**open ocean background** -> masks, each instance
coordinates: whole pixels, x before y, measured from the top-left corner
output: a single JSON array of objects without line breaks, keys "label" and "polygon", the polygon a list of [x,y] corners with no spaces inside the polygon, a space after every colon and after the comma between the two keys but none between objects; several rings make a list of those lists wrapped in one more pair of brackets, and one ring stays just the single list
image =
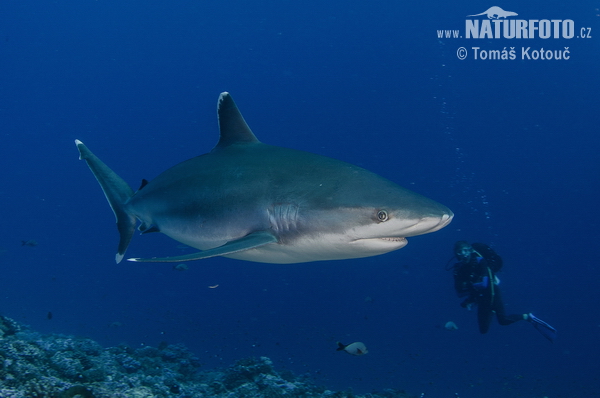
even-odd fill
[{"label": "open ocean background", "polygon": [[[0,5],[0,145],[2,224],[0,231],[0,312],[43,333],[63,333],[93,338],[106,347],[123,343],[134,346],[184,342],[209,370],[248,356],[270,356],[277,368],[307,375],[331,389],[351,389],[359,393],[395,388],[436,398],[517,397],[600,397],[600,299],[599,220],[600,198],[600,2],[587,0],[562,4],[533,1],[482,2],[312,1],[1,0]],[[286,265],[261,264],[218,258],[190,263],[187,271],[174,271],[173,264],[113,263],[118,237],[111,210],[85,163],[80,161],[73,140],[80,139],[133,187],[184,160],[209,151],[217,141],[216,101],[221,91],[229,91],[258,138],[265,143],[309,151],[354,163],[444,204],[455,212],[454,222],[441,231],[409,239],[408,247],[386,255],[356,260]],[[558,340],[551,344],[525,322],[501,328],[495,321],[488,335],[479,335],[475,314],[461,308],[453,290],[451,272],[444,270],[456,239],[491,243],[506,261],[500,275],[507,312],[532,312],[558,329]],[[591,26],[591,39],[437,39],[437,30],[464,29],[466,15],[482,12],[493,5],[518,13],[520,19],[573,19],[577,30]],[[128,258],[185,254],[178,243],[159,233],[134,237]],[[490,49],[516,47],[518,60],[459,60],[455,53],[460,46]],[[519,60],[521,46],[559,50],[569,47],[570,60]],[[335,351],[336,342],[364,341],[370,354],[356,358]],[[460,329],[451,333],[442,326],[451,319]],[[21,240],[36,240],[37,247],[21,246]]]}]

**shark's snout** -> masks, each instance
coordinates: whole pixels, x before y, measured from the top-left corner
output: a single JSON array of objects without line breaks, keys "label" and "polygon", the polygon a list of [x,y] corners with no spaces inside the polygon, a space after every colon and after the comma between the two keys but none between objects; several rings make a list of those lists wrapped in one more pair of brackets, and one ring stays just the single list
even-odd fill
[{"label": "shark's snout", "polygon": [[439,219],[436,225],[435,225],[427,232],[434,232],[440,229],[441,229],[447,225],[451,222],[454,216],[454,215],[450,210],[448,213],[444,213]]},{"label": "shark's snout", "polygon": [[445,213],[438,217],[427,217],[420,220],[414,227],[414,233],[410,233],[404,236],[413,236],[428,233],[434,232],[444,227],[450,223],[454,215],[450,210],[449,213]]},{"label": "shark's snout", "polygon": [[399,219],[395,224],[396,227],[387,232],[398,237],[410,237],[434,232],[446,226],[452,221],[454,214],[448,209],[447,211],[442,213],[439,215],[423,215],[419,217],[413,218]]}]

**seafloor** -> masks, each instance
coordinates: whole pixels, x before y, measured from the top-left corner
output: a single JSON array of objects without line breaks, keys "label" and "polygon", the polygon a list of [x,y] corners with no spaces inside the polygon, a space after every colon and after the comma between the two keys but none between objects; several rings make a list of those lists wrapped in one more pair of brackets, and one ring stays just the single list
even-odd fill
[{"label": "seafloor", "polygon": [[208,397],[248,398],[253,397],[334,397],[407,398],[412,397],[402,391],[391,390],[357,396],[350,391],[332,391],[314,384],[307,377],[299,377],[288,371],[281,372],[274,369],[271,360],[265,357],[241,359],[228,368],[200,372],[200,361],[182,345],[161,344],[157,347],[147,346],[135,349],[123,345],[116,347],[104,348],[93,340],[62,335],[41,335],[7,317],[0,316],[0,398],[63,398],[70,397],[95,398]]}]

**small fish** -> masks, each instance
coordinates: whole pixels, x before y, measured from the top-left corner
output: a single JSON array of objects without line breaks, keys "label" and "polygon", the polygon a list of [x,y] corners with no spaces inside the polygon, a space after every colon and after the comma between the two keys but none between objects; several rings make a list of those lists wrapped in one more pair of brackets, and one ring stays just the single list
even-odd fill
[{"label": "small fish", "polygon": [[458,329],[457,325],[453,322],[452,321],[448,321],[444,326],[445,329],[451,331],[458,330]]},{"label": "small fish", "polygon": [[53,316],[52,312],[49,311],[47,314],[47,319],[50,320],[54,317]]},{"label": "small fish", "polygon": [[358,356],[363,355],[368,353],[368,351],[365,345],[361,342],[355,342],[348,345],[345,345],[340,342],[336,342],[338,346],[337,351],[345,351],[350,354],[353,355]]},{"label": "small fish", "polygon": [[35,240],[28,240],[26,241],[22,240],[22,246],[25,246],[34,247],[38,245],[38,242]]}]

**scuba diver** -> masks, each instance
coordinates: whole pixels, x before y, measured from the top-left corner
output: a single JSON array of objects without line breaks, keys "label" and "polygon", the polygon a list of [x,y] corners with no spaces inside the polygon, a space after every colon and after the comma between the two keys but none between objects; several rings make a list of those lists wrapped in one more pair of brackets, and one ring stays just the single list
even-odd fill
[{"label": "scuba diver", "polygon": [[502,259],[494,250],[487,245],[480,243],[469,244],[465,241],[457,241],[454,246],[454,255],[460,261],[452,266],[455,289],[459,298],[466,297],[460,305],[464,308],[471,309],[473,305],[477,305],[479,331],[483,334],[488,332],[494,313],[500,325],[509,325],[518,321],[525,320],[529,322],[552,343],[556,336],[556,330],[551,326],[530,313],[524,314],[514,314],[506,315],[499,287],[500,281],[496,275],[502,266]]}]

